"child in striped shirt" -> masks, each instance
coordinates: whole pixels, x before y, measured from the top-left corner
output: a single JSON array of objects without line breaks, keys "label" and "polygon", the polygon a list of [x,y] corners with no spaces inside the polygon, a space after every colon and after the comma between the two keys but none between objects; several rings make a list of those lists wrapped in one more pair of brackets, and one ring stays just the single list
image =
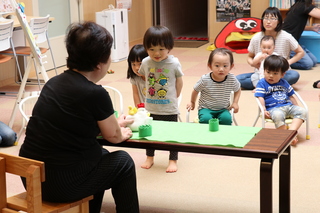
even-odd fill
[{"label": "child in striped shirt", "polygon": [[[215,118],[219,118],[219,124],[228,125],[232,125],[232,118],[229,110],[233,108],[235,113],[237,113],[239,109],[238,103],[241,92],[240,84],[234,75],[230,71],[234,66],[234,62],[233,55],[231,51],[225,48],[218,48],[211,52],[208,61],[208,66],[211,72],[206,74],[202,76],[198,82],[194,85],[194,89],[191,96],[191,101],[187,105],[187,110],[189,111],[194,109],[196,100],[199,92],[200,94],[198,112],[199,123],[208,123],[210,119]],[[230,94],[233,90],[234,94],[234,99],[232,104],[230,106]]]}]

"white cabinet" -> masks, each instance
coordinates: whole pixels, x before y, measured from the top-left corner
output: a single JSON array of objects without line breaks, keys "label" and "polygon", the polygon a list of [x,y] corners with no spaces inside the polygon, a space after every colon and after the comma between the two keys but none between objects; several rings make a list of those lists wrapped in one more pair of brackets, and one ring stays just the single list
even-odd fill
[{"label": "white cabinet", "polygon": [[111,54],[111,58],[112,62],[116,62],[124,60],[126,60],[129,52],[128,23],[128,14],[127,9],[110,9],[108,10],[104,10],[100,12],[96,12],[96,23],[104,27],[109,31],[113,38],[114,39]]}]

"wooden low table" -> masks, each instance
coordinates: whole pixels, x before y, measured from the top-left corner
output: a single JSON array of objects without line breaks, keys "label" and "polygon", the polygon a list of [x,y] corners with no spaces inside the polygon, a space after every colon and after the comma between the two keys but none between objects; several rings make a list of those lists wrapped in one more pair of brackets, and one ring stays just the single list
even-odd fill
[{"label": "wooden low table", "polygon": [[[124,142],[117,144],[113,144],[103,139],[98,139],[99,143],[103,145],[112,146],[146,149],[166,150],[183,152],[231,156],[240,157],[257,158],[261,159],[260,166],[260,213],[270,213],[273,211],[272,196],[272,178],[273,174],[272,172],[274,159],[279,159],[279,212],[290,212],[290,173],[291,169],[290,150],[290,143],[297,135],[297,131],[291,130],[285,130],[269,129],[263,128],[242,148],[223,147],[219,146],[201,145],[174,143],[157,141],[143,140],[136,140],[130,139]],[[176,125],[180,125],[178,121]],[[191,131],[185,131],[184,133]]]}]

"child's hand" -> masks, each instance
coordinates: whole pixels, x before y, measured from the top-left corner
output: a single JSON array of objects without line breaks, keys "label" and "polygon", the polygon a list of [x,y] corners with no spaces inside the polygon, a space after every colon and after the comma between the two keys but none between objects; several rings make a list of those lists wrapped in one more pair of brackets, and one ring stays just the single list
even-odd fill
[{"label": "child's hand", "polygon": [[237,103],[233,103],[229,108],[228,110],[234,109],[234,113],[237,113],[239,110],[239,105]]},{"label": "child's hand", "polygon": [[268,111],[264,111],[264,114],[265,118],[270,119],[271,119],[270,114]]},{"label": "child's hand", "polygon": [[187,104],[186,108],[188,111],[193,110],[194,110],[195,104],[196,103],[191,102]]},{"label": "child's hand", "polygon": [[261,53],[261,60],[262,58],[261,62],[262,61],[268,57],[269,55],[267,53],[263,53],[262,55]]}]

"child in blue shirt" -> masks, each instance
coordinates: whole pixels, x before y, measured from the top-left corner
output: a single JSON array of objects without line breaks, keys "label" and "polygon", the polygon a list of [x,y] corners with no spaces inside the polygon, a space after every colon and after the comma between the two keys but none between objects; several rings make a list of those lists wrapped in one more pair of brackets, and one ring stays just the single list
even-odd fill
[{"label": "child in blue shirt", "polygon": [[[306,110],[302,107],[298,106],[298,103],[294,96],[294,90],[287,81],[283,79],[284,74],[289,68],[288,61],[284,57],[275,55],[270,55],[265,59],[264,66],[264,77],[258,82],[255,93],[255,97],[259,97],[258,98],[264,108],[264,116],[267,118],[271,118],[275,124],[276,128],[281,129],[286,129],[285,122],[285,118],[292,118],[293,120],[290,126],[289,130],[298,130],[302,124],[306,119]],[[298,141],[297,136],[290,145],[296,145]]]}]

